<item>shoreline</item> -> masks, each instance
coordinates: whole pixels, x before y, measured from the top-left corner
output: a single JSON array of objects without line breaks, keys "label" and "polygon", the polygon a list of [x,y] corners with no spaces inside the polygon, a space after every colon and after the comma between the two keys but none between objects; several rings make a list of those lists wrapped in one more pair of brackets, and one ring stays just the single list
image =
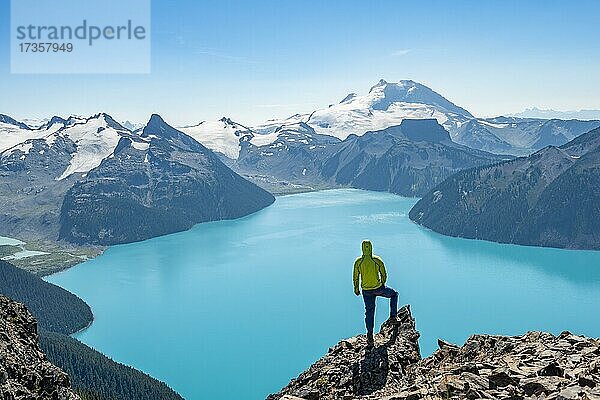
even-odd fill
[{"label": "shoreline", "polygon": [[[76,331],[69,334],[68,336],[72,337],[75,335],[82,333],[91,327],[92,325],[95,321],[95,315],[94,315],[92,307],[86,302],[82,298],[82,301],[90,307],[90,309],[92,312],[92,318],[85,327],[82,328]],[[68,290],[66,289],[62,288],[65,290]],[[69,291],[69,293],[73,293],[71,292]]]},{"label": "shoreline", "polygon": [[10,263],[19,268],[27,271],[39,277],[43,278],[68,269],[76,265],[94,258],[100,255],[106,250],[106,246],[84,245],[79,245],[46,239],[6,236],[5,232],[0,238],[0,259]]},{"label": "shoreline", "polygon": [[[0,235],[0,246],[20,246],[25,251],[42,252],[46,254],[37,254],[26,257],[11,259],[12,255],[6,256],[2,259],[16,266],[43,278],[61,273],[87,261],[92,260],[100,256],[113,245],[108,246],[86,245],[77,245],[73,244],[54,241],[37,241],[33,240],[27,241],[13,237]],[[600,249],[577,248],[571,247],[554,247],[531,244],[502,242],[480,238],[473,238],[454,235],[449,235],[419,223],[408,216],[409,220],[423,229],[443,237],[460,239],[504,245],[513,245],[527,247],[574,251],[579,252],[598,252]],[[378,193],[387,193],[401,197],[416,199],[420,197],[409,197],[383,191],[372,191],[358,188],[346,187],[331,187],[315,188],[303,187],[296,191],[274,191],[273,195],[276,199],[295,195],[327,191],[348,189]],[[57,249],[59,253],[66,254],[72,257],[77,262],[67,262],[60,265],[54,263],[52,267],[37,270],[22,266],[29,261],[39,261],[55,254]],[[149,240],[168,235],[189,231],[198,225],[220,221],[221,220],[196,223],[188,229],[152,237],[144,240]],[[78,250],[87,254],[82,255],[72,254]],[[261,210],[235,219],[241,219],[252,215]],[[130,242],[125,244],[136,243]]]},{"label": "shoreline", "polygon": [[[36,254],[20,258],[12,258],[16,253],[1,258],[1,259],[42,278],[58,274],[78,265],[96,258],[101,255],[112,246],[80,245],[62,242],[42,240],[38,241],[32,240],[28,241],[13,237],[0,235],[0,246],[21,246],[22,251],[41,252],[45,254]],[[596,249],[569,247],[558,247],[544,246],[533,244],[501,242],[482,238],[473,238],[456,235],[449,235],[415,221],[408,215],[409,221],[430,232],[443,237],[460,239],[504,245],[513,245],[525,247],[542,248],[580,252],[598,252],[600,249]],[[303,187],[296,191],[274,191],[273,195],[276,199],[295,195],[327,191],[348,189],[378,193],[387,193],[401,197],[416,199],[420,197],[409,197],[383,191],[372,191],[358,188],[346,187],[331,187],[315,188]],[[52,267],[43,267],[38,270],[22,265],[32,261],[39,263],[45,259],[58,253],[70,256],[72,260],[59,264],[52,263]],[[187,229],[153,237],[143,240],[149,240],[164,236],[188,231],[201,224],[222,221],[206,221],[195,224]],[[241,219],[252,215],[261,210],[235,219]],[[86,254],[71,254],[79,250]],[[130,244],[136,242],[120,243],[121,244]]]},{"label": "shoreline", "polygon": [[600,248],[598,249],[558,247],[544,246],[533,244],[514,243],[504,242],[495,241],[481,238],[471,238],[462,236],[454,235],[449,235],[438,231],[432,228],[419,223],[410,218],[409,215],[409,220],[413,223],[417,225],[421,228],[431,233],[447,238],[459,239],[491,244],[506,246],[516,246],[528,248],[537,248],[553,250],[559,251],[582,252],[591,252],[596,253],[600,252]]}]

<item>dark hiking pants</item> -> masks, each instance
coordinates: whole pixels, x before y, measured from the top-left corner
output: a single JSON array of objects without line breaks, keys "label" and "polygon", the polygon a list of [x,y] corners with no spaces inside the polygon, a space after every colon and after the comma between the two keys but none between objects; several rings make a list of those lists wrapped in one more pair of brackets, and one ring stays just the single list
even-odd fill
[{"label": "dark hiking pants", "polygon": [[397,313],[398,293],[393,289],[383,285],[377,289],[367,290],[363,290],[362,292],[365,305],[365,322],[368,333],[373,333],[376,302],[377,296],[385,297],[390,299],[390,317],[395,317]]}]

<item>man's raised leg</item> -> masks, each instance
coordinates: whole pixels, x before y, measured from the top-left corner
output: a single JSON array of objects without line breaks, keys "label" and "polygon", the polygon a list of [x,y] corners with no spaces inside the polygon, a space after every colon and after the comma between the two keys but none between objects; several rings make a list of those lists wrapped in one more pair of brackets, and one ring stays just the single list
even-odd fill
[{"label": "man's raised leg", "polygon": [[390,300],[390,318],[395,318],[397,314],[398,300],[398,292],[391,288],[387,287],[382,287],[377,295],[391,299]]}]

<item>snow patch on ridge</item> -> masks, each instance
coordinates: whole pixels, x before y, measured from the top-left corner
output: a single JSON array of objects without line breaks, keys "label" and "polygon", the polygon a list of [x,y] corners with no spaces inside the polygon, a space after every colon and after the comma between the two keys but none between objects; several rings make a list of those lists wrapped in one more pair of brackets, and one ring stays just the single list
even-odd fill
[{"label": "snow patch on ridge", "polygon": [[66,128],[54,134],[69,138],[74,142],[77,147],[76,151],[73,155],[69,165],[63,173],[57,180],[62,180],[75,173],[85,173],[98,166],[103,160],[111,155],[119,142],[121,135],[117,130],[109,125],[104,116],[98,116],[89,120],[85,123],[77,124]]},{"label": "snow patch on ridge", "polygon": [[222,118],[221,120],[215,121],[204,121],[196,125],[176,128],[186,134],[213,151],[218,152],[234,160],[239,157],[240,145],[240,141],[254,136],[250,129],[242,125],[236,123],[227,118]]},{"label": "snow patch on ridge", "polygon": [[132,141],[132,147],[133,147],[137,150],[144,151],[148,150],[150,144],[147,142],[142,142]]},{"label": "snow patch on ridge", "polygon": [[31,130],[23,129],[14,125],[4,123],[0,123],[0,153],[2,153],[9,149],[13,148],[19,144],[31,139],[36,139],[43,138],[48,132],[44,130]]}]

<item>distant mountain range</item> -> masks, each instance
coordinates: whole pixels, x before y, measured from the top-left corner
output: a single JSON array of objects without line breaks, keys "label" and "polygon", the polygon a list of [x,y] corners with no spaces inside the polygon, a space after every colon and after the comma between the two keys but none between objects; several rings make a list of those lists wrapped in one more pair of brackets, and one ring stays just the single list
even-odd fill
[{"label": "distant mountain range", "polygon": [[385,191],[408,196],[418,196],[424,194],[428,189],[459,170],[500,161],[508,158],[462,146],[451,141],[449,133],[433,119],[419,120],[404,119],[399,125],[378,131],[368,132],[362,136],[352,135],[343,140],[317,133],[306,123],[288,125],[278,131],[277,141],[256,147],[251,140],[244,145],[235,166],[240,172],[261,184],[261,180],[268,182],[286,182],[303,187],[352,187],[370,190]]},{"label": "distant mountain range", "polygon": [[473,119],[464,124],[454,132],[453,140],[470,147],[500,154],[510,154],[520,156],[530,154],[549,145],[559,146],[586,132],[600,126],[600,121],[596,120],[587,121],[573,120],[562,120],[554,119],[548,120],[507,117],[498,117],[483,119]]},{"label": "distant mountain range", "polygon": [[26,238],[57,238],[79,244],[108,244],[128,242],[189,228],[193,223],[242,216],[262,208],[274,201],[271,194],[339,187],[352,187],[390,192],[410,196],[421,196],[459,170],[511,160],[514,155],[528,155],[547,146],[560,146],[600,126],[600,121],[523,118],[513,117],[478,118],[424,85],[407,79],[393,84],[382,79],[363,96],[352,92],[340,102],[307,114],[300,114],[251,126],[225,118],[173,129],[156,114],[143,126],[128,121],[122,124],[103,112],[91,117],[53,118],[25,123],[0,113],[0,234]]},{"label": "distant mountain range", "polygon": [[404,80],[394,83],[381,80],[364,95],[350,93],[339,103],[305,114],[296,114],[285,119],[273,120],[254,126],[239,123],[225,117],[216,122],[206,121],[196,125],[178,128],[208,147],[234,160],[238,158],[243,143],[248,141],[257,146],[269,144],[276,141],[280,132],[290,132],[298,123],[304,123],[318,134],[331,136],[342,140],[351,135],[361,136],[368,132],[379,131],[399,124],[405,119],[436,119],[450,134],[453,141],[476,149],[494,153],[520,156],[530,154],[548,145],[561,145],[590,130],[600,126],[600,118],[580,120],[571,119],[515,117],[476,118],[470,112],[446,99],[428,87],[410,80]]},{"label": "distant mountain range", "polygon": [[[367,94],[350,93],[339,102],[306,114],[296,114],[285,119],[271,120],[254,126],[225,117],[217,121],[206,121],[177,128],[212,150],[232,160],[238,159],[243,143],[249,141],[258,146],[275,142],[280,132],[289,130],[299,123],[305,123],[318,134],[344,139],[351,135],[361,136],[368,132],[379,131],[399,124],[405,119],[436,119],[450,134],[453,141],[482,151],[520,156],[530,154],[548,145],[561,145],[590,130],[600,126],[600,110],[583,110],[575,112],[532,109],[507,117],[483,118],[474,117],[469,111],[453,103],[426,86],[411,80],[402,80],[393,84],[382,79],[370,88]],[[28,120],[31,126],[0,114],[0,151],[22,142],[22,138],[43,136],[50,127],[60,121],[58,117],[42,120]],[[118,125],[132,132],[143,128],[143,124],[127,121]],[[74,122],[86,119],[82,117],[71,117],[67,121]]]},{"label": "distant mountain range", "polygon": [[564,119],[568,120],[572,119],[587,120],[600,120],[600,110],[590,109],[584,110],[559,111],[551,109],[541,109],[535,107],[529,108],[519,113],[509,114],[509,116],[524,118],[551,119]]},{"label": "distant mountain range", "polygon": [[579,249],[600,249],[600,127],[559,147],[549,146],[527,157],[459,172],[431,190],[415,205],[409,214],[412,220],[437,232],[452,236],[489,240],[497,242]]},{"label": "distant mountain range", "polygon": [[[73,243],[106,245],[134,241],[189,228],[196,223],[212,220],[239,217],[261,209],[275,201],[272,195],[239,176],[225,165],[208,149],[190,137],[169,126],[158,116],[153,116],[143,131],[130,132],[105,113],[85,119],[75,118],[64,119],[56,117],[38,129],[30,129],[5,118],[0,131],[1,143],[4,148],[0,148],[0,220],[1,234],[25,238],[63,239]],[[19,136],[24,141],[15,144]]]}]

